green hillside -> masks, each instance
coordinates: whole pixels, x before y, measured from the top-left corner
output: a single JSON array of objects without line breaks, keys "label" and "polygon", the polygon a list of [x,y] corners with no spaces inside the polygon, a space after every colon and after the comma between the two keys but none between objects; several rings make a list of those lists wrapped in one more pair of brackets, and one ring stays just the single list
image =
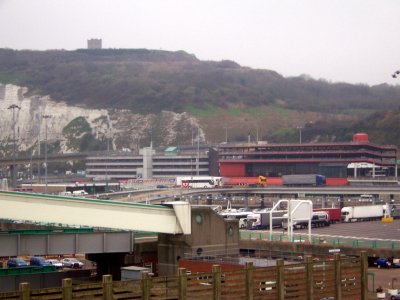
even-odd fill
[{"label": "green hillside", "polygon": [[365,109],[390,109],[397,106],[400,98],[400,88],[384,85],[371,87],[364,85],[354,85],[342,83],[334,83],[302,77],[285,78],[273,71],[244,68],[231,61],[212,62],[199,60],[195,57],[182,51],[172,52],[141,49],[120,49],[57,51],[18,51],[7,49],[0,49],[0,82],[27,86],[31,92],[50,96],[56,100],[63,100],[70,104],[78,104],[96,108],[122,108],[142,112],[156,112],[166,109],[179,112],[194,108],[206,109],[210,107],[227,108],[231,106],[243,106],[253,107],[271,105],[305,111],[338,112],[352,108]]},{"label": "green hillside", "polygon": [[197,117],[203,123],[210,141],[222,141],[225,131],[232,140],[246,140],[250,132],[254,140],[256,128],[260,139],[276,142],[289,142],[298,140],[298,126],[303,127],[303,141],[332,141],[349,140],[355,132],[369,132],[372,141],[377,143],[400,144],[398,107],[399,109],[400,87],[385,85],[372,86],[341,83],[332,83],[322,80],[315,80],[306,76],[286,78],[273,71],[245,68],[232,61],[201,61],[194,56],[183,51],[173,52],[142,49],[114,49],[66,51],[62,50],[38,51],[0,49],[0,83],[10,83],[28,87],[31,94],[49,95],[54,101],[64,101],[71,105],[77,105],[90,108],[126,109],[136,113],[157,113],[163,110],[186,112]]}]

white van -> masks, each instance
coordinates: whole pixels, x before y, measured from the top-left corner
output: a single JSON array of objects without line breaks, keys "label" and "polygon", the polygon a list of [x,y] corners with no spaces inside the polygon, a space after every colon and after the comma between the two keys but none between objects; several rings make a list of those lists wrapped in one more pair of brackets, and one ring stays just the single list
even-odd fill
[{"label": "white van", "polygon": [[74,196],[84,196],[89,194],[85,191],[83,190],[75,190],[77,191],[73,191],[72,194]]}]

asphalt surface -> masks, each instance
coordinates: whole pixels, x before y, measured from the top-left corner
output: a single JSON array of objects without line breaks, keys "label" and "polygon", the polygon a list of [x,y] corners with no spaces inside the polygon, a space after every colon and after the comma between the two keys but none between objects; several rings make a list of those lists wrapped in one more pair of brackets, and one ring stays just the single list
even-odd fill
[{"label": "asphalt surface", "polygon": [[[395,220],[390,223],[386,223],[379,221],[354,222],[350,223],[340,223],[332,224],[328,227],[312,228],[311,234],[334,236],[343,237],[365,238],[377,240],[400,241],[400,220]],[[294,233],[309,233],[305,228],[301,230],[294,230]],[[276,232],[282,232],[282,229],[277,229]]]}]

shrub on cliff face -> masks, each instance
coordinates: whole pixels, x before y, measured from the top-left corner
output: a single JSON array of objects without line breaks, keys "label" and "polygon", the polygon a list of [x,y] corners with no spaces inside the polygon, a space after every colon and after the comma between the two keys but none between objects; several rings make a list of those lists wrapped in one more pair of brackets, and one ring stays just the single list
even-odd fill
[{"label": "shrub on cliff face", "polygon": [[67,147],[72,150],[81,151],[99,151],[107,149],[107,140],[100,140],[96,139],[92,133],[92,129],[90,125],[84,117],[77,117],[64,127],[62,132],[64,137],[67,141]]}]

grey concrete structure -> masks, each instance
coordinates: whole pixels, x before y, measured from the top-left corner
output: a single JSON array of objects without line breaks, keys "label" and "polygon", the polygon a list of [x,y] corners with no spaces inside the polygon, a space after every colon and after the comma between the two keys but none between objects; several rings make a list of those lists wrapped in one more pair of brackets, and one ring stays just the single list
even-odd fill
[{"label": "grey concrete structure", "polygon": [[193,206],[192,210],[191,227],[192,235],[177,235],[159,234],[158,253],[158,274],[163,276],[170,275],[176,275],[178,268],[178,261],[182,258],[199,258],[208,256],[223,255],[228,255],[237,256],[239,253],[239,233],[238,220],[230,219],[224,219],[209,207]]},{"label": "grey concrete structure", "polygon": [[91,39],[87,40],[87,48],[90,49],[102,49],[102,39]]},{"label": "grey concrete structure", "polygon": [[59,255],[79,253],[108,253],[133,252],[134,248],[134,232],[92,232],[90,233],[80,233],[28,234],[0,235],[0,256],[23,256],[46,255]]}]

